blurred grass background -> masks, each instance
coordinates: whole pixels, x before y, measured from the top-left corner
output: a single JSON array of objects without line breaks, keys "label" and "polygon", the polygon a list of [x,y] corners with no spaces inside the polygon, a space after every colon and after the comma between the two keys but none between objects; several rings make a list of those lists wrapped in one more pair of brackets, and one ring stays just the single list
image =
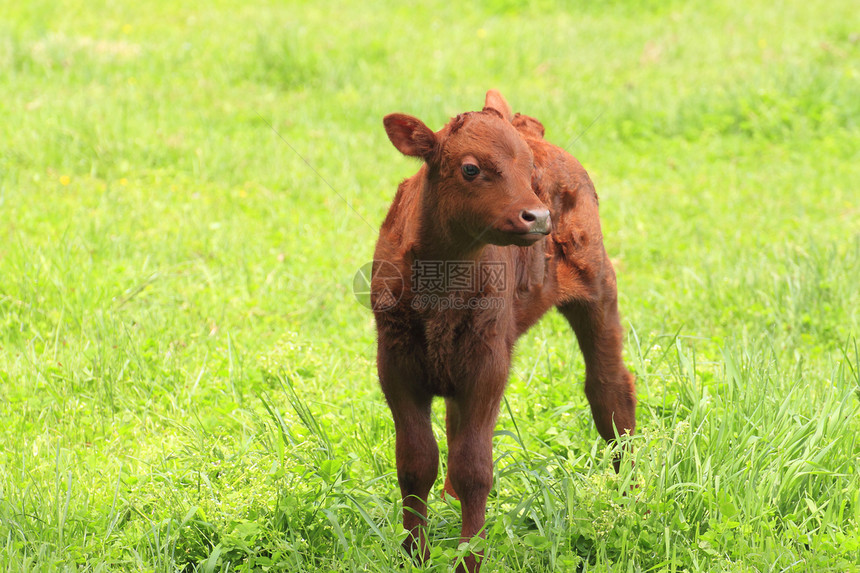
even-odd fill
[{"label": "blurred grass background", "polygon": [[[458,510],[433,500],[434,560],[423,568],[402,560],[391,420],[375,381],[373,317],[351,295],[352,274],[371,258],[377,229],[400,181],[418,168],[389,144],[380,121],[389,112],[411,113],[437,129],[456,112],[481,108],[486,89],[499,88],[514,108],[542,120],[549,138],[582,160],[598,187],[606,246],[618,272],[629,364],[640,380],[637,469],[613,476],[582,396],[582,361],[564,322],[552,313],[521,341],[496,441],[497,479],[489,510],[491,570],[852,570],[860,560],[857,418],[860,251],[860,25],[852,2],[563,2],[511,0],[462,6],[432,2],[413,7],[390,2],[215,2],[193,7],[166,3],[38,1],[5,6],[0,28],[0,397],[0,563],[5,571],[445,570],[457,553]],[[621,496],[632,479],[640,485],[637,495]]]}]

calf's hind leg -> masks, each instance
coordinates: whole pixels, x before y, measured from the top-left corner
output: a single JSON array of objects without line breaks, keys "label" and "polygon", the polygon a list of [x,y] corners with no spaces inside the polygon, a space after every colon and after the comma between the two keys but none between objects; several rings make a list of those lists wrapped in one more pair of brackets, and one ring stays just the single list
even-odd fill
[{"label": "calf's hind leg", "polygon": [[[633,376],[622,363],[622,341],[623,335],[617,305],[617,293],[613,275],[610,280],[605,284],[600,297],[594,301],[572,301],[558,306],[559,310],[568,321],[575,333],[585,361],[585,391],[598,432],[609,443],[613,443],[616,434],[633,433],[635,429],[635,410],[636,402]],[[617,472],[620,467],[620,460],[615,459],[614,465]]]}]

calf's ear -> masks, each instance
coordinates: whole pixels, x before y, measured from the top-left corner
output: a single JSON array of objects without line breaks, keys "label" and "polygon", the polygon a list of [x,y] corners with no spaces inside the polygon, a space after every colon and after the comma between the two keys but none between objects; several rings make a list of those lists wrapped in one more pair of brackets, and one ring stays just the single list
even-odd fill
[{"label": "calf's ear", "polygon": [[425,125],[420,119],[404,114],[388,114],[383,121],[386,132],[393,145],[404,155],[423,158],[428,161],[434,154],[438,143],[434,132]]},{"label": "calf's ear", "polygon": [[513,113],[509,105],[499,91],[492,89],[486,93],[484,110],[493,109],[500,113],[505,120],[512,121]]},{"label": "calf's ear", "polygon": [[543,125],[538,119],[518,113],[513,116],[512,123],[513,125],[518,131],[527,133],[536,137],[543,138],[545,134],[545,130]]}]

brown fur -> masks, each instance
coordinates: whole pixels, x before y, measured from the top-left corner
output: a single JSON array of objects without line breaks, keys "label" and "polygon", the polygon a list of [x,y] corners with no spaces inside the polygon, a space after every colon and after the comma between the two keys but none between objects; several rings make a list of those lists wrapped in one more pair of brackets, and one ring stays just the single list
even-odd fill
[{"label": "brown fur", "polygon": [[[635,395],[633,378],[622,362],[622,332],[618,312],[615,274],[603,246],[596,194],[590,178],[576,159],[543,139],[544,127],[537,119],[513,113],[499,92],[489,91],[482,111],[460,114],[435,134],[415,117],[392,113],[384,121],[390,140],[402,153],[425,160],[418,173],[402,182],[380,231],[371,286],[378,335],[378,369],[380,382],[395,422],[397,474],[403,497],[406,549],[424,560],[429,554],[424,528],[427,513],[426,500],[438,472],[438,448],[431,430],[430,412],[433,396],[443,396],[447,407],[448,472],[444,490],[462,501],[462,541],[483,533],[487,497],[492,485],[492,436],[516,340],[554,305],[565,316],[576,334],[586,364],[585,390],[599,434],[610,442],[616,433],[635,431]],[[429,261],[504,265],[504,286],[480,282],[456,289],[435,287],[431,293],[469,301],[491,300],[496,304],[465,308],[426,307],[410,279],[418,265]],[[478,572],[481,554],[470,555],[457,571]],[[532,219],[549,208],[551,232]],[[480,174],[472,180],[466,177],[465,162],[479,166]]]}]

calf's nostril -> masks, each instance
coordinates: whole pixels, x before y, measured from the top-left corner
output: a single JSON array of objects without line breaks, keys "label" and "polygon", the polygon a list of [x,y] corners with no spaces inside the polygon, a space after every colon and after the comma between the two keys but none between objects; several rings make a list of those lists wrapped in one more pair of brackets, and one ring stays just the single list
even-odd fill
[{"label": "calf's nostril", "polygon": [[522,210],[520,213],[520,218],[523,223],[525,223],[530,233],[536,233],[549,234],[551,227],[550,214],[549,209],[542,209]]}]

